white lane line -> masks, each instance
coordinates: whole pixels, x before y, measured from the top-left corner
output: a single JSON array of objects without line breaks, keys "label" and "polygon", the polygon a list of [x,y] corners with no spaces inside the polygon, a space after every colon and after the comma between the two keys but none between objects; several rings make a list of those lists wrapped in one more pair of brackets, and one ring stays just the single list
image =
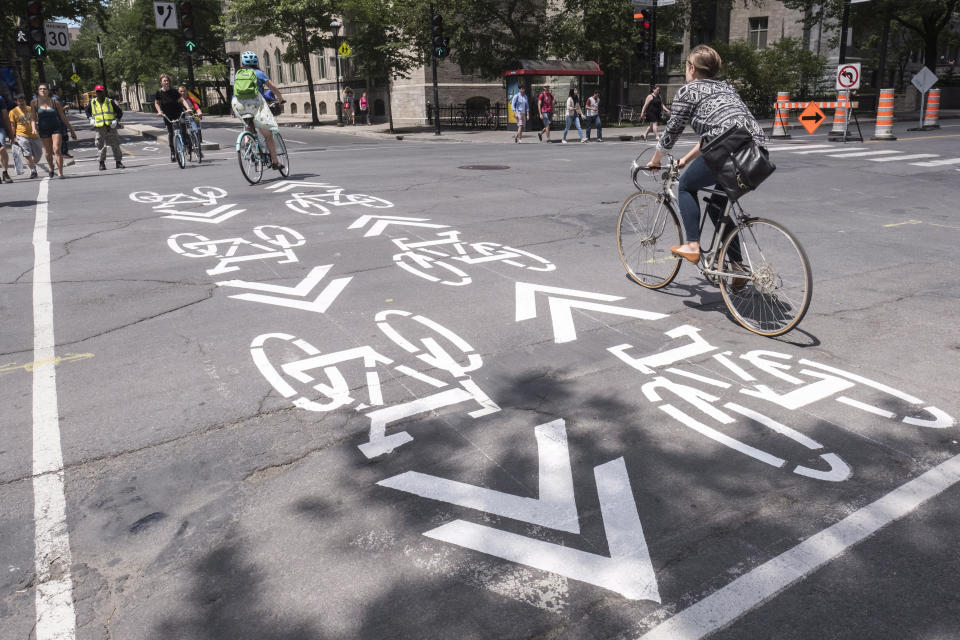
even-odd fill
[{"label": "white lane line", "polygon": [[728,625],[741,616],[765,602],[889,524],[911,513],[922,504],[960,482],[960,455],[949,459],[778,556],[759,566],[642,635],[638,640],[698,640]]},{"label": "white lane line", "polygon": [[768,151],[800,151],[821,148],[836,148],[835,145],[818,145],[796,144],[791,145],[773,146],[766,147]]},{"label": "white lane line", "polygon": [[927,154],[921,153],[919,154],[914,154],[902,156],[881,158],[872,158],[869,160],[877,162],[902,161],[925,158],[935,157],[939,154]]},{"label": "white lane line", "polygon": [[960,158],[951,158],[949,159],[937,160],[926,162],[915,162],[910,164],[914,166],[929,167],[942,166],[954,164],[960,164]]},{"label": "white lane line", "polygon": [[839,152],[843,150],[843,148],[835,145],[831,145],[827,148],[813,150],[797,151],[796,154],[801,155],[808,154],[831,153]]},{"label": "white lane line", "polygon": [[284,138],[284,142],[289,142],[297,144],[308,144],[307,142],[303,142],[301,141]]},{"label": "white lane line", "polygon": [[833,158],[862,157],[878,155],[885,155],[901,153],[896,150],[875,150],[873,151],[864,151],[849,153],[839,153],[826,156]]},{"label": "white lane line", "polygon": [[33,477],[35,529],[36,611],[35,636],[37,640],[74,640],[76,632],[76,620],[73,602],[71,570],[72,563],[66,517],[64,481],[55,368],[53,308],[49,243],[47,239],[49,177],[40,182],[33,239],[35,258],[33,285],[34,337],[34,359],[32,403],[33,429]]}]

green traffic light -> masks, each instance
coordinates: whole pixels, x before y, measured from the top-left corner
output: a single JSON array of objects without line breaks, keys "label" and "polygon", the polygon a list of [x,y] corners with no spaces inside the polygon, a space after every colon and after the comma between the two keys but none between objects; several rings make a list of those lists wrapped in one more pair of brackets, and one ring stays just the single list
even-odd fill
[{"label": "green traffic light", "polygon": [[192,52],[197,46],[196,43],[195,43],[191,41],[187,41],[186,44],[187,49]]}]

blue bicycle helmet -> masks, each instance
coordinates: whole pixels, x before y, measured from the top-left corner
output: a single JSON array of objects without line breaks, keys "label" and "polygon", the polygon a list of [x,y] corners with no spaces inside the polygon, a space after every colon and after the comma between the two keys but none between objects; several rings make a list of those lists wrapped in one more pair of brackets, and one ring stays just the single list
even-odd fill
[{"label": "blue bicycle helmet", "polygon": [[258,56],[252,51],[245,51],[241,53],[240,59],[242,66],[250,66],[254,67],[258,66],[259,61]]}]

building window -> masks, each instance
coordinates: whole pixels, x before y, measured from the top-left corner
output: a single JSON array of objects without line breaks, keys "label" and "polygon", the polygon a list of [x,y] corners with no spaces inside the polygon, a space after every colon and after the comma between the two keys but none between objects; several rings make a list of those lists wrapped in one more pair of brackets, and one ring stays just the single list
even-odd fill
[{"label": "building window", "polygon": [[303,113],[306,114],[310,113],[312,115],[311,107],[311,103],[309,102],[304,102],[303,105]]},{"label": "building window", "polygon": [[326,60],[322,54],[318,54],[317,59],[318,75],[320,79],[327,79],[327,67]]},{"label": "building window", "polygon": [[327,113],[327,105],[325,101],[323,101],[319,103],[319,115],[326,115]]},{"label": "building window", "polygon": [[291,103],[291,114],[296,116],[298,108],[297,104],[295,102]]},{"label": "building window", "polygon": [[749,43],[756,49],[764,49],[767,45],[768,17],[749,18]]},{"label": "building window", "polygon": [[280,50],[276,48],[275,52],[276,66],[276,72],[275,76],[278,84],[282,84],[285,82],[283,73],[283,69]]},{"label": "building window", "polygon": [[290,63],[289,72],[290,70],[290,82],[292,83],[297,81],[297,68],[296,63]]},{"label": "building window", "polygon": [[262,59],[262,68],[266,74],[270,74],[270,56],[268,52],[264,51]]}]

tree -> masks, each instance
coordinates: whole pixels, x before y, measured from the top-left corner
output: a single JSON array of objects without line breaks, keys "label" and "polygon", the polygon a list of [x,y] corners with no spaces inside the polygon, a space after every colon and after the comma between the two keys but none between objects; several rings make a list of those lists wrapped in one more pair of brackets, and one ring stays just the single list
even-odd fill
[{"label": "tree", "polygon": [[231,0],[226,18],[231,35],[241,41],[248,41],[259,36],[275,35],[289,44],[283,55],[283,62],[300,62],[305,69],[310,97],[312,121],[313,125],[319,125],[313,76],[309,58],[310,54],[332,44],[332,38],[328,35],[334,9],[330,0]]},{"label": "tree", "polygon": [[[935,69],[937,58],[937,47],[940,34],[951,21],[957,19],[957,13],[960,0],[912,0],[908,2],[898,2],[894,0],[872,0],[869,5],[865,4],[850,8],[850,24],[856,24],[858,18],[863,19],[872,16],[887,16],[904,27],[914,32],[922,39],[924,46],[924,59],[927,66]],[[832,43],[839,42],[839,29],[845,2],[850,0],[783,0],[785,7],[802,11],[805,15],[804,22],[807,28],[822,22],[825,29],[836,34]]]}]

